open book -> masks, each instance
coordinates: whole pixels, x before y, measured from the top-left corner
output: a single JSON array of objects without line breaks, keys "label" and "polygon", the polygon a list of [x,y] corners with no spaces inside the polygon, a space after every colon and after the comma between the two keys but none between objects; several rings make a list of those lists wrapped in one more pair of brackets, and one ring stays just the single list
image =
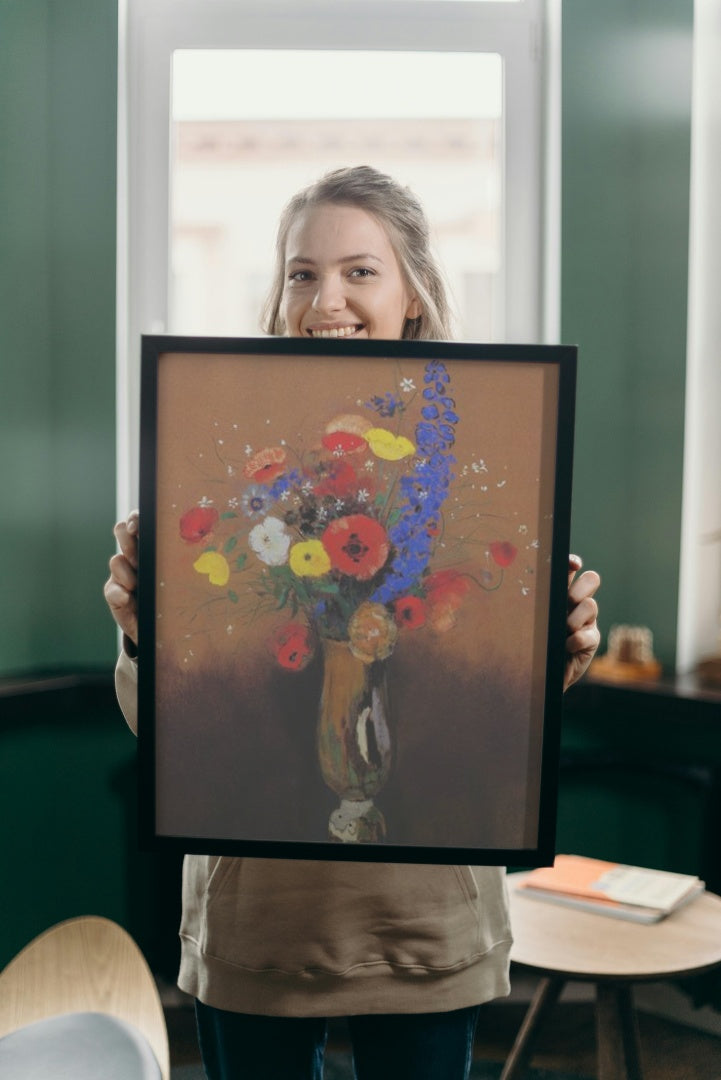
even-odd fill
[{"label": "open book", "polygon": [[619,918],[648,923],[657,922],[704,891],[704,883],[696,876],[675,873],[604,861],[576,855],[557,855],[553,867],[544,867],[531,871],[517,887],[528,897]]}]

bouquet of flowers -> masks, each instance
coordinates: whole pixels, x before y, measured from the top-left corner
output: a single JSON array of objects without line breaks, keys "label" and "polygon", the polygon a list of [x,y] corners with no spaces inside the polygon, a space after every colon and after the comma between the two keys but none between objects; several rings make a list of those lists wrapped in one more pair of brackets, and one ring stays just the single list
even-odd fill
[{"label": "bouquet of flowers", "polygon": [[[256,450],[248,446],[242,485],[222,512],[206,498],[183,513],[179,522],[180,537],[189,545],[203,546],[193,563],[194,572],[206,576],[211,588],[248,615],[271,611],[283,613],[270,644],[281,667],[298,672],[310,662],[320,639],[346,642],[352,654],[367,665],[390,656],[399,634],[427,625],[440,632],[453,627],[458,609],[474,582],[487,590],[498,588],[517,551],[510,541],[497,538],[486,545],[495,570],[476,577],[450,565],[433,568],[434,557],[444,542],[444,509],[457,463],[453,452],[458,415],[446,366],[438,360],[426,364],[420,392],[411,379],[402,379],[397,390],[370,398],[359,412],[331,417],[315,448],[297,453],[286,442]],[[418,419],[409,435],[402,432],[412,402],[420,395]]]}]

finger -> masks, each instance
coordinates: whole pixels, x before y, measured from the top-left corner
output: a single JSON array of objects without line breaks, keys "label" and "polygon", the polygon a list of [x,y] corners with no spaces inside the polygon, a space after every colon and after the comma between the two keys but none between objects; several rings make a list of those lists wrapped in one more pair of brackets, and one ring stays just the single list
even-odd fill
[{"label": "finger", "polygon": [[573,554],[569,554],[568,573],[568,586],[570,587],[577,572],[581,570],[583,563],[582,559],[580,556]]},{"label": "finger", "polygon": [[601,585],[601,579],[597,572],[589,570],[585,572],[570,585],[568,594],[569,602],[569,608],[578,604],[587,597],[593,596]]},{"label": "finger", "polygon": [[113,531],[119,547],[125,558],[135,567],[137,567],[138,561],[138,524],[137,519],[130,515],[127,521],[118,522],[115,526]]},{"label": "finger", "polygon": [[104,589],[104,596],[115,621],[122,631],[136,644],[138,635],[137,608],[135,596],[110,578],[106,583]]},{"label": "finger", "polygon": [[572,633],[580,629],[585,626],[591,626],[595,624],[598,616],[598,604],[592,596],[587,596],[576,605],[568,611],[566,623],[568,632]]},{"label": "finger", "polygon": [[577,656],[587,655],[590,659],[595,653],[600,643],[600,632],[596,626],[592,625],[580,629],[569,635],[566,640],[566,650],[570,655]]},{"label": "finger", "polygon": [[115,554],[109,561],[110,574],[111,580],[117,583],[129,592],[135,592],[137,589],[137,574],[134,565],[129,561],[125,555]]}]

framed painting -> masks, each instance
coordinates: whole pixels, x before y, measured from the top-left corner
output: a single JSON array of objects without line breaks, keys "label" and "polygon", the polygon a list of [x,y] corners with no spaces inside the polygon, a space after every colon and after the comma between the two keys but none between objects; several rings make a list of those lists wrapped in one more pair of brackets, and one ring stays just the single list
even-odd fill
[{"label": "framed painting", "polygon": [[142,355],[139,706],[142,840],[145,846],[203,853],[374,861],[538,865],[553,861],[565,630],[576,354],[572,347],[373,341],[144,337]]}]

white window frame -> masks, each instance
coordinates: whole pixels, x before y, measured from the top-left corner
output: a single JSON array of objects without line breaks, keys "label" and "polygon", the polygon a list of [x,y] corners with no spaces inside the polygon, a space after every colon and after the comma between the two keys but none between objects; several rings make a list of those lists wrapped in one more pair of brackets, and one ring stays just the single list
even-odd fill
[{"label": "white window frame", "polygon": [[168,315],[171,64],[175,49],[334,49],[498,52],[504,59],[504,111],[506,134],[504,153],[505,328],[503,340],[518,342],[558,341],[560,261],[560,0],[474,0],[263,0],[119,0],[117,351],[117,504],[120,517],[137,504],[139,439],[139,358],[141,333],[165,333]]}]

